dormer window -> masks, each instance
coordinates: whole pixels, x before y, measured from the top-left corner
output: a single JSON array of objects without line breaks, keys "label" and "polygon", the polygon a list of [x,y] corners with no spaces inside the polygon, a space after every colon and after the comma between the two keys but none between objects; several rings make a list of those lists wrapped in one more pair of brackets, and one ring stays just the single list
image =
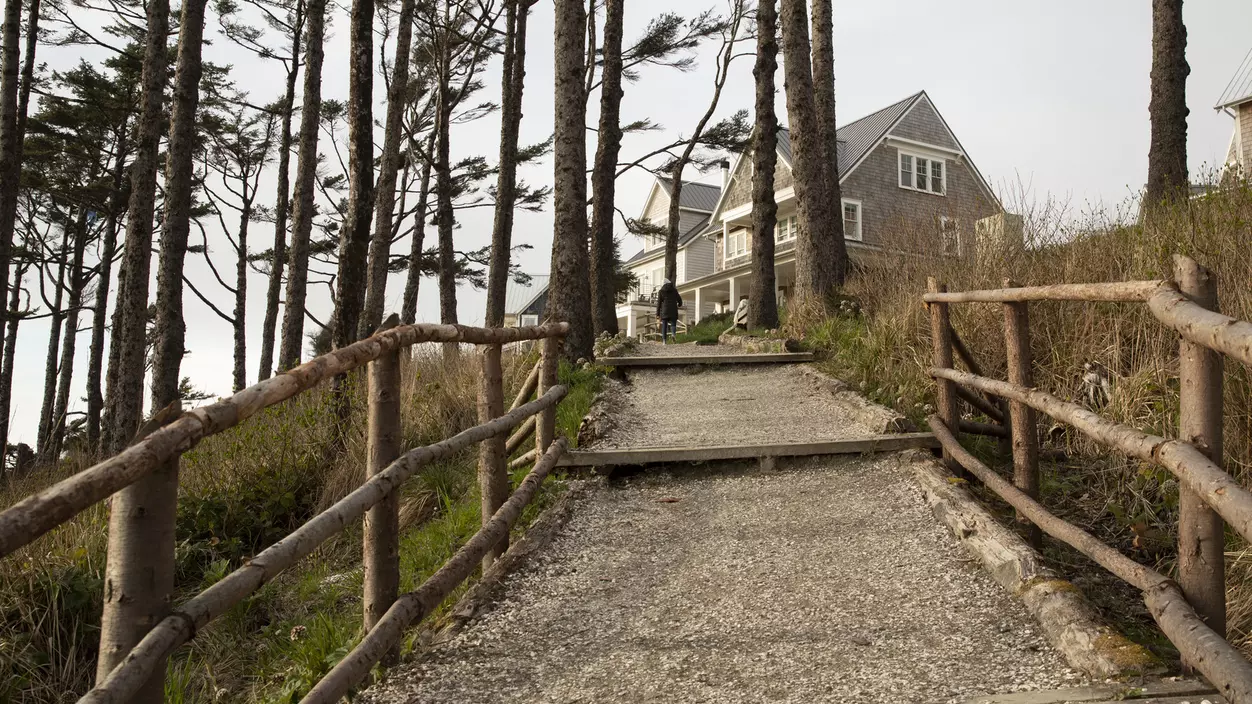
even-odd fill
[{"label": "dormer window", "polygon": [[900,188],[940,195],[946,194],[946,164],[945,160],[899,151],[899,158]]}]

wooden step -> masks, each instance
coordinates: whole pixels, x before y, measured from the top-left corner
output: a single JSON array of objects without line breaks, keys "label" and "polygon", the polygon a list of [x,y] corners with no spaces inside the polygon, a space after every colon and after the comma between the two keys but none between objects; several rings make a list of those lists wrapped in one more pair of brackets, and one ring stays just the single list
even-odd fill
[{"label": "wooden step", "polygon": [[800,353],[765,353],[722,355],[699,355],[607,357],[597,360],[599,364],[618,367],[646,367],[726,364],[800,363],[812,362],[814,358],[813,353],[804,352]]},{"label": "wooden step", "polygon": [[1136,702],[1140,704],[1201,704],[1205,702],[1212,704],[1226,704],[1227,700],[1216,693],[1214,689],[1205,683],[1191,680],[1163,680],[1139,684],[1113,685],[1099,685],[1048,691],[1021,692],[997,695],[985,695],[970,700],[965,704],[1067,704],[1080,702],[1086,704],[1110,704],[1114,702]]},{"label": "wooden step", "polygon": [[931,433],[903,433],[868,436],[818,442],[694,447],[660,447],[566,452],[558,462],[558,466],[597,467],[681,462],[686,463],[776,457],[875,453],[921,448],[939,448],[939,443]]}]

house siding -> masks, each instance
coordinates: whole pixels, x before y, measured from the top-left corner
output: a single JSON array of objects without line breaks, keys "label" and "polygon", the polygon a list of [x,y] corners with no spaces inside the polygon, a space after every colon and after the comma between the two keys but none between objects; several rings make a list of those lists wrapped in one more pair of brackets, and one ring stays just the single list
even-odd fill
[{"label": "house siding", "polygon": [[928,99],[923,98],[916,103],[901,120],[899,124],[889,132],[890,135],[952,149],[960,148],[944,126],[943,122]]},{"label": "house siding", "polygon": [[703,237],[697,237],[684,249],[685,269],[685,277],[680,277],[680,281],[688,281],[702,277],[714,272],[715,252],[715,246],[713,242]]},{"label": "house siding", "polygon": [[[681,209],[680,213],[679,228],[680,238],[688,233],[690,230],[698,225],[708,217],[708,214],[689,210]],[[666,214],[660,222],[664,223],[667,222],[668,215]]]},{"label": "house siding", "polygon": [[1238,129],[1240,130],[1242,151],[1242,162],[1245,174],[1252,171],[1252,102],[1248,102],[1239,106],[1238,111]]}]

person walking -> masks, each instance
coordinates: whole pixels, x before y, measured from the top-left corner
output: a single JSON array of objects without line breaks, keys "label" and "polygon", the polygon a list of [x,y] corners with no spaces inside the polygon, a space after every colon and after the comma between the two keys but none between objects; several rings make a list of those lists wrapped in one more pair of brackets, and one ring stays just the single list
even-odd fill
[{"label": "person walking", "polygon": [[676,337],[677,330],[678,308],[683,305],[682,299],[673,283],[666,278],[657,295],[657,316],[661,323],[663,343],[667,343],[670,335]]}]

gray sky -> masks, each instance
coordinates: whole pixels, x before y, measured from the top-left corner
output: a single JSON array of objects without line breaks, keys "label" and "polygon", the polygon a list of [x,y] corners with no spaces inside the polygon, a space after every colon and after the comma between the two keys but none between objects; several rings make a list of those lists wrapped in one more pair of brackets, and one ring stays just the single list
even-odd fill
[{"label": "gray sky", "polygon": [[[840,125],[925,89],[985,176],[999,190],[1015,190],[1023,182],[1034,199],[1053,197],[1070,201],[1074,215],[1122,203],[1144,184],[1147,166],[1151,12],[1148,0],[852,0],[834,0],[838,112]],[[1193,173],[1222,162],[1231,135],[1232,119],[1210,109],[1252,44],[1245,29],[1252,25],[1252,4],[1242,0],[1192,0],[1184,6],[1189,35],[1189,163]],[[624,90],[623,122],[648,117],[667,128],[663,133],[627,138],[623,162],[692,129],[711,97],[714,51],[710,45],[692,73],[653,68]],[[187,355],[182,367],[198,387],[215,394],[230,393],[232,330],[187,291]],[[522,141],[539,142],[552,131],[552,3],[544,1],[532,10]],[[42,392],[48,325],[41,320],[20,326],[11,440],[34,443]],[[213,17],[205,35],[214,37],[207,58],[237,66],[235,81],[259,102],[274,100],[282,86],[281,68],[243,54],[218,35]],[[548,272],[552,226],[551,212],[518,214],[513,241],[535,247],[520,258],[529,273]],[[324,97],[344,99],[347,93],[347,24],[346,12],[334,18],[326,59]],[[498,117],[492,116],[458,129],[453,138],[453,156],[497,155]],[[725,0],[632,0],[627,7],[626,42],[637,36],[652,16],[681,7],[690,13]],[[717,115],[723,116],[752,106],[751,57],[736,61]],[[264,302],[264,276],[250,278],[248,373],[254,383]],[[619,179],[618,208],[630,215],[638,214],[653,177],[638,170]],[[468,250],[490,241],[490,210],[464,212],[457,246]],[[458,305],[461,323],[482,323],[485,294],[462,287]],[[229,294],[213,287],[207,267],[195,256],[188,256],[188,275],[220,302]],[[439,320],[434,280],[422,282],[418,317],[425,322]],[[74,385],[76,398],[83,396],[89,319],[83,322]],[[76,61],[80,51],[44,49],[40,58],[58,69]],[[551,183],[551,161],[524,169],[521,177],[535,184]],[[393,276],[388,289],[388,310],[398,310],[403,280]],[[329,316],[329,300],[322,291],[314,291],[311,307],[322,320]],[[273,231],[261,225],[253,229],[254,249],[268,248]],[[498,100],[497,65],[493,65],[482,99]],[[216,246],[219,269],[231,258],[224,241]],[[382,86],[378,80],[375,118],[382,120]],[[784,115],[780,75],[779,114]],[[626,257],[637,243],[624,246]]]}]

